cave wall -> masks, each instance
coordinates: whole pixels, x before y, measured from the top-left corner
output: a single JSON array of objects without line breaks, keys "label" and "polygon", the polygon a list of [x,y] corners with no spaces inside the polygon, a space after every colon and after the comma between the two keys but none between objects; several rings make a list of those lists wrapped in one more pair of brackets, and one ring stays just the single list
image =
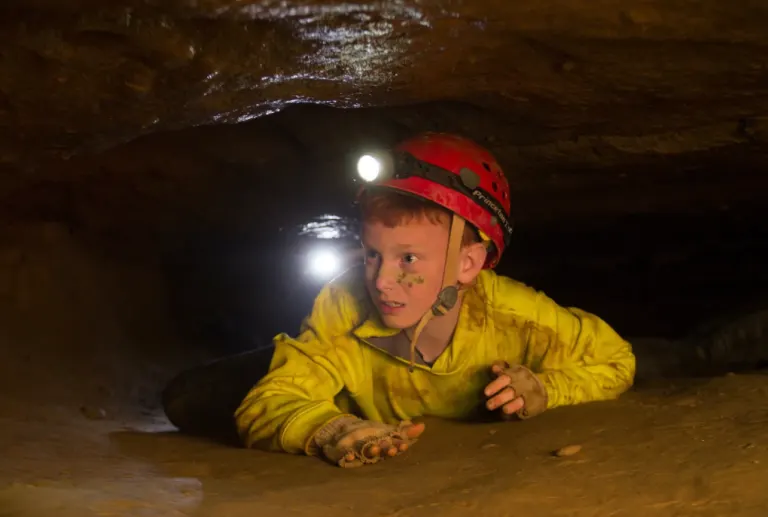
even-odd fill
[{"label": "cave wall", "polygon": [[624,331],[646,335],[680,334],[713,314],[763,295],[767,282],[759,266],[768,253],[760,243],[765,233],[768,154],[759,142],[748,140],[735,123],[698,131],[620,138],[597,137],[550,144],[524,140],[525,128],[501,113],[460,102],[438,102],[387,109],[342,109],[303,105],[237,125],[205,126],[143,137],[101,153],[52,162],[32,175],[13,177],[17,184],[7,188],[0,204],[0,216],[10,220],[56,219],[74,230],[85,245],[117,259],[160,263],[170,289],[171,313],[185,340],[213,347],[220,354],[264,342],[274,331],[294,329],[314,288],[287,268],[301,263],[285,258],[300,253],[295,238],[302,222],[325,213],[354,217],[355,160],[359,153],[427,129],[462,133],[487,146],[498,158],[510,179],[516,232],[500,271],[544,290],[560,301],[598,312]]},{"label": "cave wall", "polygon": [[[188,233],[257,232],[256,228],[287,226],[321,210],[352,211],[351,201],[359,184],[355,182],[354,163],[360,153],[426,130],[455,132],[476,140],[496,155],[511,182],[514,218],[521,226],[537,227],[590,224],[594,221],[652,214],[700,214],[761,209],[768,189],[768,180],[763,172],[768,165],[768,149],[762,142],[768,133],[757,121],[747,133],[737,119],[710,127],[632,136],[574,136],[548,144],[535,138],[538,129],[497,111],[462,102],[437,102],[392,108],[346,110],[302,104],[243,124],[204,126],[146,136],[102,152],[64,160],[54,160],[28,174],[0,174],[0,216],[18,219],[45,217],[66,221],[84,234],[118,242],[121,253],[141,253],[141,241],[150,238],[169,251]],[[138,236],[137,246],[126,246],[126,240]]]},{"label": "cave wall", "polygon": [[56,221],[6,222],[0,228],[0,349],[2,353],[0,372],[0,407],[3,413],[33,418],[42,414],[49,418],[56,415],[89,418],[109,418],[128,417],[158,408],[160,387],[180,368],[200,361],[203,355],[190,346],[182,346],[170,319],[166,283],[157,264],[108,257],[82,243],[67,225]]},{"label": "cave wall", "polygon": [[766,154],[760,144],[741,140],[735,125],[718,127],[708,147],[682,137],[574,140],[569,145],[521,142],[522,129],[503,115],[465,103],[443,102],[384,109],[343,110],[314,106],[297,106],[263,118],[236,125],[205,126],[143,137],[102,152],[49,162],[29,174],[1,176],[0,218],[3,222],[0,289],[2,308],[3,391],[21,413],[32,405],[52,404],[71,412],[86,406],[119,413],[121,401],[155,404],[162,384],[185,366],[263,344],[276,332],[295,330],[319,286],[298,274],[305,242],[298,238],[303,223],[322,214],[355,216],[353,163],[360,152],[424,130],[454,131],[478,140],[497,155],[510,179],[517,227],[510,250],[498,270],[543,290],[559,302],[599,313],[625,335],[680,337],[701,322],[768,294],[768,277],[761,266],[768,258],[765,242]]},{"label": "cave wall", "polygon": [[[179,1],[7,0],[0,5],[0,71],[0,167],[32,169],[42,156],[65,156],[105,149],[138,136],[212,123],[233,123],[251,120],[302,102],[346,108],[389,106],[444,100],[465,101],[483,110],[499,112],[519,128],[516,134],[523,142],[571,148],[582,147],[588,159],[590,148],[606,137],[624,149],[637,150],[633,137],[648,136],[645,148],[704,147],[734,139],[762,138],[768,105],[765,86],[766,6],[759,2],[624,0],[542,0],[531,4],[497,0],[436,2],[405,0],[399,2],[303,0],[221,0]],[[696,138],[678,138],[694,132]]]}]

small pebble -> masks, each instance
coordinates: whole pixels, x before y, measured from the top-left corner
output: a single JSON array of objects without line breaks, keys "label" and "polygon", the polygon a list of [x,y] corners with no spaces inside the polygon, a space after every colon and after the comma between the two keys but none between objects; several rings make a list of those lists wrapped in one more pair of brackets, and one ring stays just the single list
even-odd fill
[{"label": "small pebble", "polygon": [[582,448],[582,446],[577,444],[572,444],[574,445],[569,445],[556,450],[553,454],[558,457],[562,457],[571,456],[579,452]]}]

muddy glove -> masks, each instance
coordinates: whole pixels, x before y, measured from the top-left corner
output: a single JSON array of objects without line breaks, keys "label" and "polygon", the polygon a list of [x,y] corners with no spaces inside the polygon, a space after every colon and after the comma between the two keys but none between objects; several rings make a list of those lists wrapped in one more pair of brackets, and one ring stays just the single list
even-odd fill
[{"label": "muddy glove", "polygon": [[352,468],[375,463],[386,457],[392,457],[403,452],[416,442],[418,436],[424,431],[424,424],[413,424],[409,421],[405,421],[396,426],[382,423],[364,420],[350,416],[345,416],[332,421],[317,431],[313,439],[316,446],[326,459],[333,463],[345,468]]},{"label": "muddy glove", "polygon": [[489,410],[494,410],[501,407],[503,414],[508,415],[516,414],[520,419],[526,419],[538,415],[546,410],[548,401],[545,387],[532,371],[522,365],[509,366],[507,362],[499,361],[492,364],[492,373],[497,377],[485,389],[485,394],[489,399],[486,405]]}]

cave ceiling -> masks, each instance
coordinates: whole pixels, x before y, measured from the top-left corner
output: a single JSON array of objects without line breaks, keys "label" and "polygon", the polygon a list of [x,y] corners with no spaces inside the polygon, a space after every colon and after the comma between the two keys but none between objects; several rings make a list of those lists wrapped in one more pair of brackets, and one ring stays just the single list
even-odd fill
[{"label": "cave ceiling", "polygon": [[[495,152],[513,181],[523,220],[589,211],[638,212],[682,206],[721,208],[765,198],[768,130],[768,4],[760,1],[680,0],[549,0],[517,2],[507,0],[351,2],[333,1],[154,0],[113,2],[105,0],[5,0],[0,7],[0,186],[5,210],[44,205],[72,213],[74,202],[86,213],[114,210],[119,196],[140,219],[139,200],[168,207],[171,194],[184,193],[190,206],[211,193],[213,170],[256,175],[281,170],[281,178],[269,180],[275,194],[289,192],[292,179],[322,183],[335,192],[342,180],[331,176],[351,150],[375,142],[389,142],[425,128],[460,132],[478,140]],[[307,171],[306,156],[313,158],[314,171]],[[307,194],[322,191],[308,185]]]}]

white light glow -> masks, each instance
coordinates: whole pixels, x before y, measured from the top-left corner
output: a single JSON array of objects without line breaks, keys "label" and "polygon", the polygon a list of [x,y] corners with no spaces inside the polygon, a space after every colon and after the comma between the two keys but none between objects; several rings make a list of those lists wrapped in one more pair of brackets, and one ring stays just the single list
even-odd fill
[{"label": "white light glow", "polygon": [[369,182],[376,180],[381,172],[381,161],[370,155],[364,155],[359,160],[357,166],[358,172],[361,178],[366,181]]},{"label": "white light glow", "polygon": [[309,254],[309,272],[315,277],[321,279],[329,279],[339,272],[341,265],[341,260],[337,253],[329,250],[319,250]]}]

